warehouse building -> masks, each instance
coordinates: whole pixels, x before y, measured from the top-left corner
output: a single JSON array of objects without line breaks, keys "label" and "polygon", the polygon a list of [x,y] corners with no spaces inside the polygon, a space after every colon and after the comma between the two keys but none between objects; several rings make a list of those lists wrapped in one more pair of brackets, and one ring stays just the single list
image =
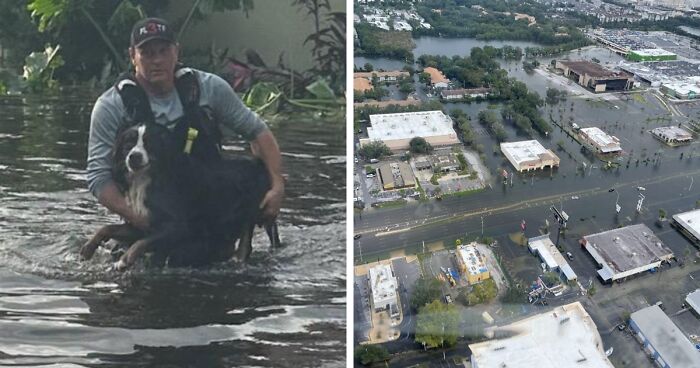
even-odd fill
[{"label": "warehouse building", "polygon": [[528,239],[528,247],[531,253],[538,255],[540,258],[546,265],[549,271],[556,272],[562,276],[568,281],[573,281],[577,279],[577,276],[564,257],[556,247],[549,237],[548,234]]},{"label": "warehouse building", "polygon": [[671,52],[661,49],[658,48],[654,49],[644,49],[634,50],[630,51],[627,55],[628,60],[635,61],[668,61],[677,59],[677,55]]},{"label": "warehouse building", "polygon": [[689,132],[682,128],[675,126],[669,126],[667,127],[659,127],[651,130],[651,133],[657,138],[669,144],[678,144],[691,142],[693,139],[693,135]]},{"label": "warehouse building", "polygon": [[360,139],[360,145],[363,146],[373,141],[379,140],[383,142],[393,151],[401,151],[409,149],[410,140],[416,137],[421,137],[434,147],[455,145],[460,143],[456,133],[453,128],[453,123],[451,119],[441,111],[423,111],[418,112],[387,114],[380,114],[370,115],[370,125],[367,129],[368,138]]},{"label": "warehouse building", "polygon": [[578,61],[558,60],[555,65],[556,68],[562,70],[565,76],[575,81],[581,86],[592,89],[595,93],[610,91],[620,91],[630,89],[633,85],[634,80],[632,76],[624,72],[617,72],[609,70],[596,63],[582,60]]},{"label": "warehouse building", "polygon": [[536,140],[528,140],[530,141],[510,142],[505,142],[500,145],[501,150],[517,171],[521,172],[547,168],[558,167],[561,160],[551,151],[545,148]]},{"label": "warehouse building", "polygon": [[410,166],[404,162],[393,162],[382,164],[379,168],[379,176],[384,190],[389,190],[414,187],[416,186],[416,181]]},{"label": "warehouse building", "polygon": [[490,278],[489,272],[482,254],[478,250],[475,242],[467,245],[463,245],[457,248],[456,253],[458,266],[461,273],[467,277],[469,284],[475,284],[487,279]]},{"label": "warehouse building", "polygon": [[658,268],[663,261],[667,261],[674,257],[673,253],[645,224],[638,224],[589,235],[583,237],[581,244],[596,261],[600,267],[598,274],[604,282],[611,282],[617,280],[622,280],[633,275]]},{"label": "warehouse building", "polygon": [[688,294],[685,300],[687,304],[692,310],[695,314],[696,316],[700,316],[700,289],[696,289],[696,290]]},{"label": "warehouse building", "polygon": [[662,310],[659,305],[652,305],[631,314],[629,324],[631,330],[634,331],[636,339],[643,345],[643,349],[655,362],[659,366],[665,368],[691,368],[700,367],[700,354],[685,335]]},{"label": "warehouse building", "polygon": [[579,134],[584,141],[594,148],[595,151],[601,153],[612,153],[621,152],[620,140],[614,136],[610,136],[600,129],[596,127],[590,127],[588,128],[582,128],[579,130]]},{"label": "warehouse building", "polygon": [[486,333],[499,338],[468,345],[472,353],[471,368],[535,367],[540,368],[614,368],[605,353],[603,342],[595,323],[579,301],[558,307],[548,312],[532,316],[505,326],[488,329]]},{"label": "warehouse building", "polygon": [[668,82],[662,83],[660,91],[666,95],[666,96],[682,100],[691,100],[696,98],[700,96],[700,86],[696,83],[687,81],[685,82]]},{"label": "warehouse building", "polygon": [[676,228],[685,236],[695,244],[700,246],[700,208],[695,210],[677,214],[672,216],[673,221],[672,224]]},{"label": "warehouse building", "polygon": [[380,264],[369,269],[369,280],[372,293],[372,311],[377,312],[387,310],[392,317],[399,315],[397,287],[398,283],[390,264]]}]

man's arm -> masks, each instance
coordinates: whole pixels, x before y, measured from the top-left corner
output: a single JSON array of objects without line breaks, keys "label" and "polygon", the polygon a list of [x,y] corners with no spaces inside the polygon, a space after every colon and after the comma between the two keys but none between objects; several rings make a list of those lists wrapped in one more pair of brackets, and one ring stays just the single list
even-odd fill
[{"label": "man's arm", "polygon": [[112,180],[103,185],[97,198],[99,203],[103,205],[111,211],[121,216],[125,221],[141,230],[145,230],[149,227],[148,218],[140,216],[133,212],[131,208],[127,204],[125,198]]},{"label": "man's arm", "polygon": [[285,188],[281,165],[281,154],[276,140],[270,130],[264,129],[255,139],[251,141],[251,149],[254,155],[260,158],[265,164],[271,179],[271,188],[266,194],[260,206],[265,210],[263,214],[266,219],[274,219],[279,213],[284,195]]}]

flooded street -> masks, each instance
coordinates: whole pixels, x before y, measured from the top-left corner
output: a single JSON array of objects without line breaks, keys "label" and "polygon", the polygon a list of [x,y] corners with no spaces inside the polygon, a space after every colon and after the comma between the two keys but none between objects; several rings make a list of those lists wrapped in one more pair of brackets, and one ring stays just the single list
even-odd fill
[{"label": "flooded street", "polygon": [[[266,238],[258,231],[254,240],[254,250],[249,264],[219,264],[201,269],[146,269],[141,266],[123,274],[112,272],[108,252],[100,252],[89,262],[78,261],[78,249],[100,226],[121,221],[98,204],[86,189],[85,158],[90,113],[98,92],[88,93],[66,93],[65,97],[29,96],[0,98],[0,305],[0,366],[122,367],[151,365],[225,367],[345,367],[346,320],[345,118],[302,115],[274,119],[271,125],[281,147],[285,170],[289,175],[286,198],[279,221],[283,249],[270,251]],[[228,142],[225,148],[239,150],[243,142]]]}]

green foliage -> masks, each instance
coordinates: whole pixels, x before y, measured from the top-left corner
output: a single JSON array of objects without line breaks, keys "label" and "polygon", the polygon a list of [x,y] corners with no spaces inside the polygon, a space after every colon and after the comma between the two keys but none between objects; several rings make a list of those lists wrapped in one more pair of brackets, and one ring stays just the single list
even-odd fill
[{"label": "green foliage", "polygon": [[372,344],[373,345],[368,344],[366,345],[362,345],[355,347],[355,359],[359,361],[363,365],[369,365],[373,363],[389,360],[389,354],[386,348],[380,345]]},{"label": "green foliage", "polygon": [[546,93],[546,103],[550,105],[555,105],[559,103],[560,101],[565,99],[567,94],[565,90],[559,90],[555,88],[549,88],[548,86]]},{"label": "green foliage", "polygon": [[486,125],[493,134],[497,141],[502,142],[507,138],[507,134],[504,127],[498,119],[495,113],[491,111],[481,111],[478,115],[478,119],[481,124]]},{"label": "green foliage", "polygon": [[411,61],[413,60],[412,48],[416,47],[409,32],[390,31],[386,31],[366,23],[355,24],[355,29],[359,38],[361,47],[354,50],[355,55],[380,56],[395,58]]},{"label": "green foliage", "polygon": [[468,164],[465,157],[464,157],[463,153],[457,153],[456,156],[460,164],[460,171],[464,171],[468,168]]},{"label": "green foliage", "polygon": [[382,157],[391,155],[391,151],[385,143],[379,140],[376,140],[364,145],[360,148],[358,152],[363,158],[368,159],[378,159]]},{"label": "green foliage", "polygon": [[414,288],[414,294],[411,299],[411,307],[414,309],[418,309],[434,301],[438,301],[442,295],[441,287],[442,285],[440,281],[435,278],[420,277],[416,282]]},{"label": "green foliage", "polygon": [[561,282],[559,275],[554,272],[546,272],[542,277],[544,283],[549,287],[551,287]]},{"label": "green foliage", "polygon": [[660,220],[662,220],[666,218],[667,214],[667,212],[662,208],[661,207],[658,211],[658,216]]},{"label": "green foliage", "polygon": [[529,62],[527,61],[523,61],[523,69],[529,74],[533,73],[535,68],[539,66],[539,62],[536,60],[534,60]]},{"label": "green foliage", "polygon": [[413,137],[409,143],[410,148],[410,152],[416,154],[427,154],[433,151],[433,147],[422,137]]},{"label": "green foliage", "polygon": [[434,185],[439,185],[438,179],[439,179],[441,175],[439,173],[435,173],[431,176],[430,183]]},{"label": "green foliage", "polygon": [[442,110],[442,104],[438,101],[431,101],[431,102],[418,105],[401,106],[397,105],[391,105],[386,107],[366,106],[360,108],[356,108],[355,111],[354,118],[359,121],[369,121],[369,115],[376,114],[400,113],[407,112],[423,111]]},{"label": "green foliage", "polygon": [[471,306],[483,303],[487,303],[494,299],[497,295],[498,291],[494,280],[489,278],[473,286],[471,292],[464,292],[465,296],[464,295],[463,300],[467,302],[467,305]]},{"label": "green foliage", "polygon": [[454,304],[444,304],[437,299],[421,308],[418,313],[415,338],[416,342],[424,344],[427,347],[432,348],[444,346],[449,347],[455,345],[459,334],[460,316],[458,311]]},{"label": "green foliage", "polygon": [[463,142],[467,145],[472,145],[474,142],[474,134],[472,130],[469,116],[461,110],[455,109],[450,112],[450,116],[452,117],[456,129],[461,136]]},{"label": "green foliage", "polygon": [[407,94],[411,93],[415,91],[415,86],[412,80],[408,79],[406,79],[399,83],[399,91],[403,93]]},{"label": "green foliage", "polygon": [[524,288],[517,286],[511,286],[506,290],[501,298],[501,302],[507,304],[521,304],[527,301],[527,294]]},{"label": "green foliage", "polygon": [[48,45],[43,52],[34,52],[27,56],[24,71],[23,78],[26,83],[29,90],[33,92],[40,92],[57,88],[57,83],[53,78],[53,74],[55,69],[63,65],[63,61],[58,53],[60,49],[60,44],[54,48]]}]

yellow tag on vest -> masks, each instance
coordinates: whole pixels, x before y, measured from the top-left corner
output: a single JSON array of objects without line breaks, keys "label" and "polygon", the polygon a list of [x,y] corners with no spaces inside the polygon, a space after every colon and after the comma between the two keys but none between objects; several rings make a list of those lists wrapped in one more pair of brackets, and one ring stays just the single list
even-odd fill
[{"label": "yellow tag on vest", "polygon": [[186,154],[190,154],[191,152],[193,142],[196,138],[198,135],[198,130],[197,130],[193,128],[188,128],[186,144],[185,145],[184,151]]}]

